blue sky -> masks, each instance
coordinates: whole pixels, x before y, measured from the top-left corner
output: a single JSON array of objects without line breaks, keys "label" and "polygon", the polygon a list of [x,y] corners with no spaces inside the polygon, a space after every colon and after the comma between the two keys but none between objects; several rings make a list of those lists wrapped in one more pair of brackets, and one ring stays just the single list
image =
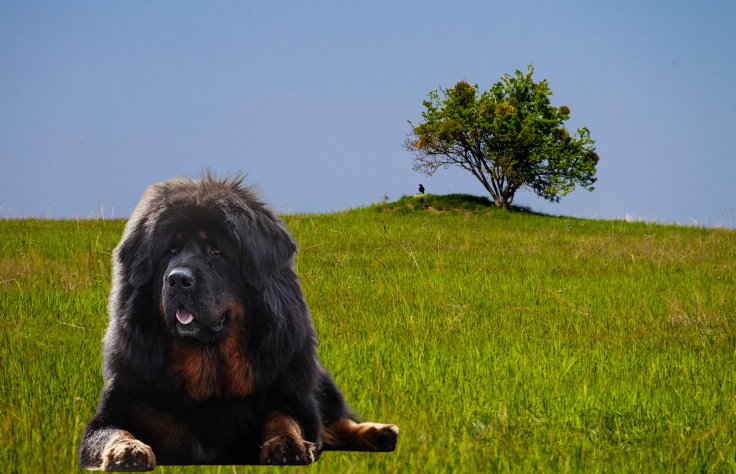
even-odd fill
[{"label": "blue sky", "polygon": [[319,212],[343,209],[415,192],[418,182],[434,193],[468,192],[483,195],[483,187],[462,170],[440,170],[430,178],[411,170],[412,155],[401,147],[411,120],[418,121],[426,92],[464,79],[487,89],[503,74],[534,63],[536,79],[547,78],[554,93],[552,104],[569,106],[573,112],[567,128],[589,127],[601,158],[595,192],[577,190],[556,205],[522,192],[514,201],[545,212],[586,217],[633,217],[660,221],[736,227],[736,118],[736,33],[736,2],[472,2],[278,2],[6,1],[0,3],[0,216],[98,216],[101,202],[106,216],[127,216],[148,184],[178,175],[199,175],[206,167],[222,173],[240,170],[280,212]]}]

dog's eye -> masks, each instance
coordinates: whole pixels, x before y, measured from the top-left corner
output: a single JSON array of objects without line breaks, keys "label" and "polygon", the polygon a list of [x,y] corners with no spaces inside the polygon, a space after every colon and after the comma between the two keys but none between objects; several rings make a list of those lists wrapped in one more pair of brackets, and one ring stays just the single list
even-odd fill
[{"label": "dog's eye", "polygon": [[215,247],[211,247],[210,250],[210,254],[214,256],[219,256],[221,255],[221,251],[220,249]]},{"label": "dog's eye", "polygon": [[179,249],[175,247],[173,247],[169,249],[169,253],[173,255],[176,255],[179,251]]}]

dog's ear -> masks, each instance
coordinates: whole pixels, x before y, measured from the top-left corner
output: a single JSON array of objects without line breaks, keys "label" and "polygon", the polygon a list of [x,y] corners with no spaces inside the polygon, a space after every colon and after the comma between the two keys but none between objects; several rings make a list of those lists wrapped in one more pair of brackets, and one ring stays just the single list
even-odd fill
[{"label": "dog's ear", "polygon": [[296,250],[295,242],[286,228],[284,223],[266,208],[241,210],[228,218],[240,246],[243,276],[252,287],[258,290],[263,289],[277,272],[286,266],[292,264],[292,258]]},{"label": "dog's ear", "polygon": [[153,275],[152,248],[151,236],[147,224],[147,216],[137,208],[127,223],[121,240],[114,252],[115,273],[122,279],[135,287],[140,287],[149,282]]}]

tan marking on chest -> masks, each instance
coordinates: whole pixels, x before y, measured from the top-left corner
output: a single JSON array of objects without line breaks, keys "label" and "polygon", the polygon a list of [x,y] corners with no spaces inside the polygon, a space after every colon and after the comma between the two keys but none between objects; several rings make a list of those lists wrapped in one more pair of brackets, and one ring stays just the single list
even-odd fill
[{"label": "tan marking on chest", "polygon": [[252,370],[248,360],[242,330],[237,321],[225,340],[214,346],[201,346],[185,345],[175,341],[172,345],[172,358],[174,365],[174,370],[181,379],[187,392],[192,399],[199,401],[211,398],[227,396],[232,397],[243,397],[253,392],[253,381]]}]

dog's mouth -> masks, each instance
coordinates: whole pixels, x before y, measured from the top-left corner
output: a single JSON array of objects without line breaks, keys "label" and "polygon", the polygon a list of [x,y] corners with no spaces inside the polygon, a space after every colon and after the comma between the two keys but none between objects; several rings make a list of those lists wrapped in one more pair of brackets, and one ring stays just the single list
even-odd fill
[{"label": "dog's mouth", "polygon": [[178,307],[175,313],[175,331],[181,337],[197,339],[205,342],[219,338],[228,326],[231,320],[231,313],[228,309],[218,315],[214,322],[206,322],[184,307]]},{"label": "dog's mouth", "polygon": [[176,309],[176,318],[179,323],[183,325],[187,325],[191,323],[195,319],[192,313],[182,308]]}]

